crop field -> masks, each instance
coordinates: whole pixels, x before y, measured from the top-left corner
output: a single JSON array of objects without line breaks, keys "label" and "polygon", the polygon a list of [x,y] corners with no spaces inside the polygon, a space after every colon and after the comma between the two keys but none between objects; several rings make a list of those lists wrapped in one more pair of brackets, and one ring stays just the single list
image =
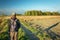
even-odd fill
[{"label": "crop field", "polygon": [[[60,16],[18,16],[16,17],[20,20],[21,26],[21,27],[18,32],[18,40],[60,40]],[[0,40],[9,40],[9,36],[8,29],[7,21],[10,17],[11,16],[7,16],[5,17],[0,17]]]}]

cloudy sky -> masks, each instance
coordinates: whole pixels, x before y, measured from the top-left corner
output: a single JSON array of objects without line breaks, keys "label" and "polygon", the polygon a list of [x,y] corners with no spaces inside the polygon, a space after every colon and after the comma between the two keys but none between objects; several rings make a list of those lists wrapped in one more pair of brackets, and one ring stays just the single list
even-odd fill
[{"label": "cloudy sky", "polygon": [[31,10],[36,10],[49,11],[60,11],[60,0],[0,0],[0,14],[1,12],[8,13],[15,12],[19,13],[23,13],[24,11]]}]

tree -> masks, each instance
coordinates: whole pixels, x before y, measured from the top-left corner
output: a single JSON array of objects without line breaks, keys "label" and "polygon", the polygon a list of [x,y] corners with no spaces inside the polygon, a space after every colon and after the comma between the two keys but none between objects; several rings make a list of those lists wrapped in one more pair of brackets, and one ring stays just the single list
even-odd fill
[{"label": "tree", "polygon": [[36,16],[47,15],[60,15],[60,13],[58,12],[45,12],[34,10],[30,11],[26,11],[25,14],[25,15],[30,16]]}]

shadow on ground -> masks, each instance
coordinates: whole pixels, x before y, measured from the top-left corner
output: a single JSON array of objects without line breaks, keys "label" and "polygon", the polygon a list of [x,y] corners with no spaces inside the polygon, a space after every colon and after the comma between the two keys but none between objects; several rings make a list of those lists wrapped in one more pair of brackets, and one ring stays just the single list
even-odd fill
[{"label": "shadow on ground", "polygon": [[26,28],[21,24],[21,28],[22,28],[26,35],[28,35],[29,39],[30,40],[39,40],[39,38],[35,35],[28,29]]},{"label": "shadow on ground", "polygon": [[60,35],[58,34],[57,34],[51,30],[53,28],[57,26],[60,22],[58,22],[54,24],[47,28],[43,30],[40,25],[39,29],[38,27],[38,31],[36,35],[39,33],[43,36],[45,34],[43,34],[45,31],[52,40],[60,40]]},{"label": "shadow on ground", "polygon": [[51,29],[57,26],[60,22],[59,22],[55,24],[54,24],[48,28],[45,29],[45,30],[49,36],[50,36],[52,40],[57,40],[58,39],[59,40],[60,36],[59,34],[54,33]]}]

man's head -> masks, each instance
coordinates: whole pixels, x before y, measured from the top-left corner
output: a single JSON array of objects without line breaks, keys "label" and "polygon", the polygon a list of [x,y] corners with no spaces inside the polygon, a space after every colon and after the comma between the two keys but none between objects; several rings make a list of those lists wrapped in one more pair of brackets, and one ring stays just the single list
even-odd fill
[{"label": "man's head", "polygon": [[16,13],[12,13],[11,16],[12,19],[16,19]]}]

